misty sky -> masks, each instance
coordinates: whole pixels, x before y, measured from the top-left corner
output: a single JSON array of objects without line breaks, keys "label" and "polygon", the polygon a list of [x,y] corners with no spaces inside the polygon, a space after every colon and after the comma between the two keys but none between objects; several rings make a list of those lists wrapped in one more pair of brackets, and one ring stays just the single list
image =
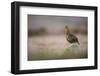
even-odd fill
[{"label": "misty sky", "polygon": [[80,26],[87,27],[87,20],[88,18],[87,17],[83,17],[71,16],[53,16],[39,15],[28,15],[28,29],[32,29],[31,30],[37,29],[41,27],[45,27],[49,29],[50,27],[50,29],[53,28],[51,29],[56,28],[57,29],[62,28],[66,25],[71,26]]}]

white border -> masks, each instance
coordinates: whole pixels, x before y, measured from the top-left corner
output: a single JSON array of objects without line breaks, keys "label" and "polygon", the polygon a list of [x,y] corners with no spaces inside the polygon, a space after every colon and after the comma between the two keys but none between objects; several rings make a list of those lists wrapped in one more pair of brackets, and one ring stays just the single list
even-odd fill
[{"label": "white border", "polygon": [[[35,7],[28,7],[22,6],[24,7],[20,7],[20,70],[38,69],[50,68],[54,68],[69,67],[87,66],[93,66],[94,64],[94,11],[87,10],[83,10],[69,9],[63,9],[51,8]],[[28,29],[27,24],[27,14],[44,15],[51,15],[66,16],[79,16],[88,17],[88,58],[86,59],[73,59],[59,60],[55,60],[39,61],[27,61],[27,56],[28,58],[27,53],[27,30],[28,32],[27,27]]]}]

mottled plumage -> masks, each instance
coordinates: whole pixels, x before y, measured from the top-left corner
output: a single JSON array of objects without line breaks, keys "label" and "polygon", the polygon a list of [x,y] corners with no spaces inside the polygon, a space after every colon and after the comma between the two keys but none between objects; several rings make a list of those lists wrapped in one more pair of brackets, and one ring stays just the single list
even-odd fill
[{"label": "mottled plumage", "polygon": [[78,38],[70,32],[69,28],[66,26],[65,27],[66,38],[69,43],[78,43],[79,44]]}]

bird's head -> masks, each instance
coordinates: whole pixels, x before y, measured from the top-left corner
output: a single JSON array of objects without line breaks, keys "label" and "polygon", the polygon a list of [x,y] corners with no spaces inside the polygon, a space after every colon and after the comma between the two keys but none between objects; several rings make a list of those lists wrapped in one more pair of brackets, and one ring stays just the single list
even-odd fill
[{"label": "bird's head", "polygon": [[68,26],[66,24],[65,28],[65,32],[66,34],[70,33]]}]

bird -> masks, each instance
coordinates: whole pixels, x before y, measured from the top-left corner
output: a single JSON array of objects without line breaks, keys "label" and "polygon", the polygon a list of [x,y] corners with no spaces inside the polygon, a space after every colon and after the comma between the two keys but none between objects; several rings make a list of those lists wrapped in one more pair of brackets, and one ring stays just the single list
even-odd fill
[{"label": "bird", "polygon": [[69,43],[73,44],[74,43],[78,43],[79,46],[80,44],[77,37],[73,34],[72,34],[67,25],[65,27],[65,31],[66,39]]}]

